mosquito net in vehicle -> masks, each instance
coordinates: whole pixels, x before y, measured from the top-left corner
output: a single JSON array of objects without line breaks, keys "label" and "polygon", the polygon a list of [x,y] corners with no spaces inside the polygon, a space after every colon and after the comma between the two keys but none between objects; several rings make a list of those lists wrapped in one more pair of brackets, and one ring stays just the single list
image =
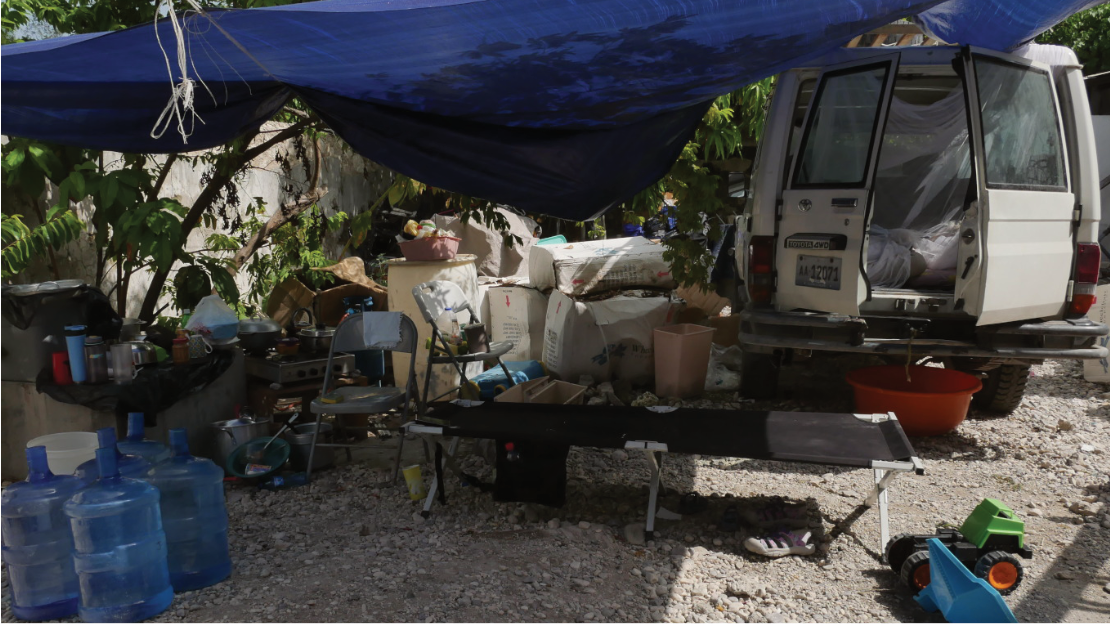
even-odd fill
[{"label": "mosquito net in vehicle", "polygon": [[875,178],[872,221],[869,235],[867,272],[873,287],[892,288],[904,287],[949,290],[954,286],[958,246],[958,218],[967,199],[971,170],[965,99],[961,80],[956,76],[899,75],[896,80]]}]

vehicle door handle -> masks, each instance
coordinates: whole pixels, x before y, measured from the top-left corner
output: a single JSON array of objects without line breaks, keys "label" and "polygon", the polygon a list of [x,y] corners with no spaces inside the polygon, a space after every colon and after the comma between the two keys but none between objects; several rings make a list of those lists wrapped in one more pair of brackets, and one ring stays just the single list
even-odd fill
[{"label": "vehicle door handle", "polygon": [[847,198],[832,198],[831,203],[832,207],[849,208],[854,208],[858,206],[858,199],[853,197],[849,197]]}]

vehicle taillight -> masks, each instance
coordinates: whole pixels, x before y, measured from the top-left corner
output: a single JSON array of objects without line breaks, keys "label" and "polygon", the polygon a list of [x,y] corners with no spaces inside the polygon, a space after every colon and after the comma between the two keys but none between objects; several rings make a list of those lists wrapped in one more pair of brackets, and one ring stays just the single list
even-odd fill
[{"label": "vehicle taillight", "polygon": [[1098,244],[1078,244],[1077,249],[1076,262],[1073,276],[1074,288],[1069,312],[1074,315],[1085,315],[1096,302],[1095,288],[1098,280],[1101,252]]},{"label": "vehicle taillight", "polygon": [[775,238],[771,236],[755,236],[751,238],[748,289],[750,298],[753,303],[769,303],[772,297],[774,282],[774,246]]}]

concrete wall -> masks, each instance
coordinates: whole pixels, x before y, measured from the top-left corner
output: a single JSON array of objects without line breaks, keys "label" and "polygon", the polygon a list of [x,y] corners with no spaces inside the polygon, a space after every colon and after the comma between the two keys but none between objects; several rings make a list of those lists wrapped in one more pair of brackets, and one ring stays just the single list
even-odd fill
[{"label": "concrete wall", "polygon": [[[263,222],[281,206],[309,188],[308,177],[315,160],[315,144],[312,140],[294,139],[276,146],[254,160],[234,182],[238,203],[217,215],[217,229],[198,227],[191,234],[186,248],[190,251],[203,250],[207,237],[214,232],[230,233],[237,218],[247,220],[260,198],[266,211],[256,217]],[[342,141],[328,134],[319,139],[321,168],[319,185],[329,191],[318,203],[325,214],[331,216],[340,210],[352,215],[365,211],[387,189],[392,180],[388,170],[356,154]],[[161,196],[175,198],[188,208],[204,188],[203,180],[210,167],[203,162],[203,152],[186,155],[195,162],[179,159],[173,166],[162,189]],[[97,255],[92,230],[56,254],[62,279],[79,278],[91,284],[95,281]],[[130,282],[127,310],[117,310],[123,316],[136,315],[146,294],[151,274],[146,270],[135,273]],[[13,283],[31,283],[55,279],[45,263],[38,263],[14,279]],[[337,260],[342,247],[337,234],[330,232],[324,249]],[[271,122],[264,126],[258,142],[283,128],[283,124]],[[14,210],[25,215],[29,226],[39,223],[29,206],[21,206]],[[115,283],[115,273],[110,270],[99,287],[107,294]],[[235,279],[244,294],[250,286],[247,272],[240,272]],[[43,206],[54,204],[57,188],[48,188],[43,199]],[[115,166],[121,156],[110,152],[105,154],[105,167]],[[92,209],[91,202],[86,202],[76,210],[83,217],[88,217]],[[160,304],[170,302],[164,294]],[[165,156],[157,156],[159,162],[165,162]],[[264,247],[255,253],[268,253]]]}]

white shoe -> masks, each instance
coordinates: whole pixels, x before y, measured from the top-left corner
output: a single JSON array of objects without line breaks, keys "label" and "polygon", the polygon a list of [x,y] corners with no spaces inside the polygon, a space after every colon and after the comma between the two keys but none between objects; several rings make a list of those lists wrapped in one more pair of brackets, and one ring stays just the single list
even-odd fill
[{"label": "white shoe", "polygon": [[807,531],[785,531],[763,536],[744,539],[744,545],[750,552],[769,557],[781,557],[791,555],[811,555],[815,553],[816,549],[815,545],[811,543],[811,533]]}]

